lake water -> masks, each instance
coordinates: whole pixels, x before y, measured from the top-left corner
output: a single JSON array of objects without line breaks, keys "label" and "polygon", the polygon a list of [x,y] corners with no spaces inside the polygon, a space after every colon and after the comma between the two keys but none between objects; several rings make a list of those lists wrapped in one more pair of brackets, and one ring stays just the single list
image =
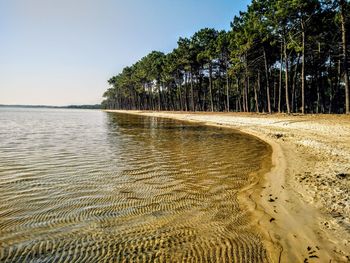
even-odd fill
[{"label": "lake water", "polygon": [[82,110],[0,108],[0,262],[263,262],[267,260],[266,252],[248,213],[244,210],[237,197],[238,192],[250,182],[253,174],[261,168],[264,162],[269,162],[270,147],[260,140],[234,131],[165,119]]}]

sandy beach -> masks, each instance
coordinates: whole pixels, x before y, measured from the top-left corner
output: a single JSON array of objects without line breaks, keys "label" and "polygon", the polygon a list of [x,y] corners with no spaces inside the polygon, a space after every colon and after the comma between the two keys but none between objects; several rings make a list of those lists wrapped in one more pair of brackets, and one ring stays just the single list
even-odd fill
[{"label": "sandy beach", "polygon": [[272,147],[272,169],[245,190],[241,195],[242,202],[246,204],[251,213],[263,236],[272,262],[350,262],[350,203],[349,199],[350,185],[350,116],[336,115],[278,115],[231,113],[200,113],[117,111],[110,110],[109,112],[117,112],[175,119],[231,128],[253,135],[269,143]]}]

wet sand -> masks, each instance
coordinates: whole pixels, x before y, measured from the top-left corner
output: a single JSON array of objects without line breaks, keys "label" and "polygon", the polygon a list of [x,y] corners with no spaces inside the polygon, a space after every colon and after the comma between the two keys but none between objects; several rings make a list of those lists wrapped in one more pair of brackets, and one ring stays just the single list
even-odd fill
[{"label": "wet sand", "polygon": [[265,236],[265,245],[273,262],[350,262],[350,203],[349,199],[350,185],[350,116],[328,115],[277,115],[230,113],[195,113],[161,112],[119,111],[120,112],[198,122],[208,125],[227,126],[255,136],[269,143],[273,148],[272,158],[273,168],[258,181],[242,192],[239,198],[253,214],[256,225],[260,226],[261,233]]}]

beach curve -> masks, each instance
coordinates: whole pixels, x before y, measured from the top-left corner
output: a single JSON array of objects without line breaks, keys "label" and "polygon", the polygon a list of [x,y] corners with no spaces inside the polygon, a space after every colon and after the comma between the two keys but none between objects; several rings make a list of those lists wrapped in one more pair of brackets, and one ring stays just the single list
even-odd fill
[{"label": "beach curve", "polygon": [[[350,116],[333,116],[331,120],[322,117],[308,116],[273,115],[255,114],[167,112],[107,110],[114,112],[175,119],[184,121],[199,122],[205,125],[232,128],[254,136],[266,142],[272,147],[272,170],[264,171],[264,176],[243,190],[240,198],[252,214],[253,221],[259,228],[272,262],[312,262],[317,259],[326,262],[348,262],[349,240],[350,235],[348,225],[349,217],[347,193],[349,182],[347,175],[350,170],[347,164],[346,158],[350,158],[349,144],[350,132]],[[329,171],[325,168],[335,163],[337,171],[332,176],[337,176],[338,182],[331,179],[325,181],[329,183],[334,187],[324,188],[322,182]],[[328,194],[334,196],[337,201],[337,206],[332,208],[336,212],[332,214],[326,202]],[[328,155],[333,153],[343,162],[337,162],[333,159],[328,158],[329,162],[323,160],[320,151],[325,151]],[[335,142],[328,137],[334,137],[335,130],[338,134],[337,138],[343,138],[343,143]],[[333,216],[342,212],[341,216]],[[324,173],[318,173],[322,169]],[[316,168],[315,162],[319,164]]]}]

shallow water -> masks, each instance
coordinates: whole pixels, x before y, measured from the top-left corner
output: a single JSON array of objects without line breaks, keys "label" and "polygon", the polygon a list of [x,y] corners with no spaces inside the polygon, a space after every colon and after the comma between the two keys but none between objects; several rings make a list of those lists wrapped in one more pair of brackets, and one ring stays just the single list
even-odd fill
[{"label": "shallow water", "polygon": [[226,129],[222,129],[164,119],[82,110],[28,109],[0,108],[0,262],[261,262],[266,261],[266,252],[248,214],[237,200],[238,191],[249,184],[253,173],[259,170],[270,154],[269,146],[256,138]]}]

